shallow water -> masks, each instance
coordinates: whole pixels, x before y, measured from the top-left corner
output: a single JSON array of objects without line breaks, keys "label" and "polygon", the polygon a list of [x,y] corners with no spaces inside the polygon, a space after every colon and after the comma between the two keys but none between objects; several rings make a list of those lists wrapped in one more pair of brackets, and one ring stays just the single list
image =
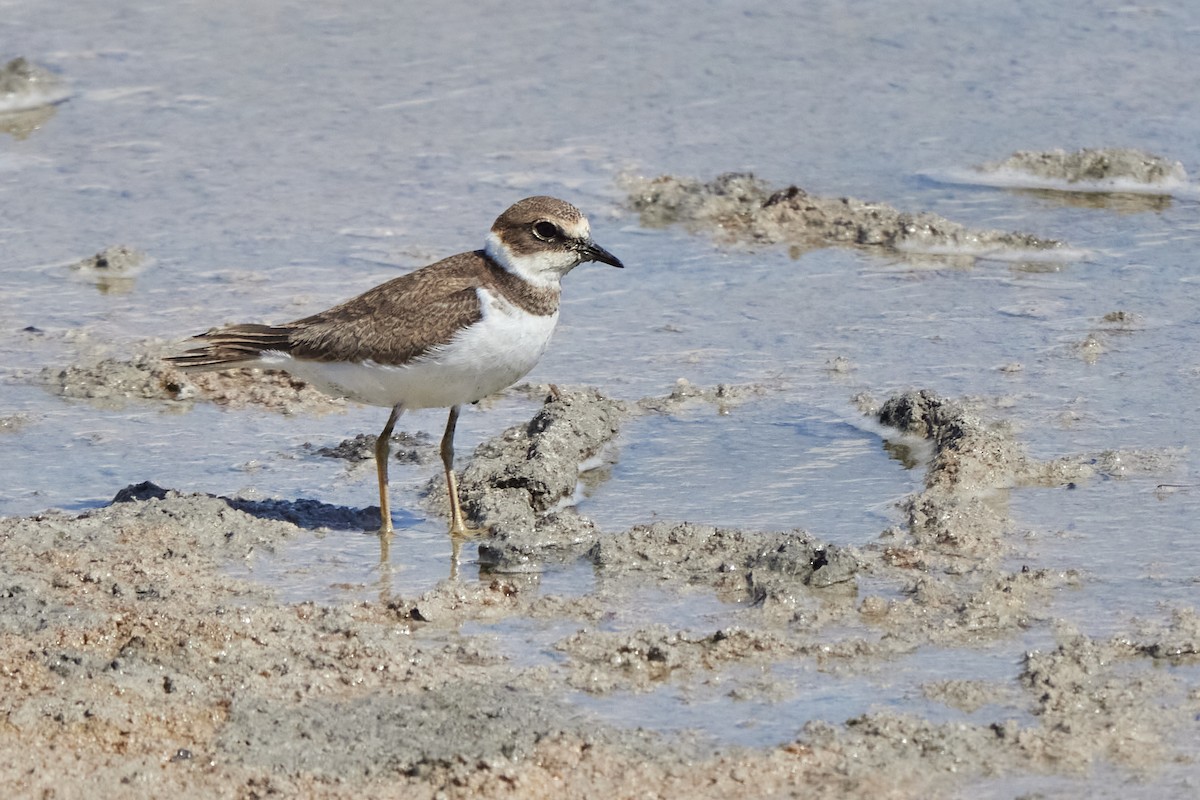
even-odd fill
[{"label": "shallow water", "polygon": [[[711,405],[627,422],[609,476],[580,501],[606,531],[661,517],[776,530],[802,526],[827,541],[864,545],[900,518],[891,505],[922,478],[892,458],[850,398],[910,387],[984,398],[1038,458],[1132,448],[1171,456],[1073,489],[1014,490],[1009,505],[1029,563],[1082,571],[1083,587],[1057,596],[1051,612],[1099,636],[1194,601],[1200,574],[1198,447],[1197,203],[1187,198],[1150,203],[935,183],[919,177],[930,170],[961,170],[1024,148],[1132,145],[1200,168],[1200,117],[1190,105],[1200,61],[1200,19],[1185,2],[1140,6],[962,3],[785,6],[748,2],[679,15],[658,4],[610,4],[575,13],[553,4],[447,8],[433,16],[391,3],[242,3],[0,1],[0,43],[62,74],[74,94],[29,137],[0,136],[1,414],[15,423],[1,435],[0,514],[96,507],[126,484],[147,479],[182,490],[374,505],[373,473],[305,450],[382,427],[383,410],[356,408],[317,417],[132,403],[116,409],[60,399],[29,383],[31,370],[129,350],[145,336],[175,340],[220,322],[296,318],[441,256],[478,246],[495,213],[527,193],[561,194],[590,214],[596,240],[625,260],[626,271],[584,266],[568,277],[561,329],[530,381],[593,385],[624,400],[669,393],[675,382],[760,384],[765,390],[720,415]],[[791,255],[783,248],[727,247],[679,228],[647,231],[622,205],[621,172],[710,176],[747,168],[773,183],[885,201],[977,226],[1032,231],[1089,251],[1084,261],[1045,268],[988,260],[966,266],[838,249]],[[230,568],[273,584],[290,600],[419,593],[445,577],[450,547],[416,495],[436,466],[392,469],[401,544],[381,569],[374,539],[345,531],[319,535]],[[905,688],[868,682],[832,692],[820,674],[784,676],[810,704],[797,718],[845,719],[880,701],[936,717],[937,707]],[[669,686],[649,699],[663,728],[697,727],[730,742],[780,741],[796,731],[765,723],[749,733],[713,722],[735,705],[722,694],[680,699]],[[115,243],[145,251],[152,261],[131,281],[103,287],[67,265]],[[464,413],[458,452],[530,415],[534,402],[511,395],[486,411]],[[543,575],[542,592],[585,591],[591,572],[567,567]],[[407,416],[409,429],[440,432],[441,411]],[[919,652],[905,669],[924,677],[943,659]],[[666,603],[653,612],[666,625],[687,625],[684,610]],[[493,631],[512,650],[530,636],[516,624]],[[580,701],[622,717],[621,698]],[[1127,327],[1102,321],[1113,310],[1135,315]],[[766,709],[750,701],[737,713],[748,720]],[[461,575],[475,575],[470,548]],[[628,700],[636,719],[646,698]]]}]

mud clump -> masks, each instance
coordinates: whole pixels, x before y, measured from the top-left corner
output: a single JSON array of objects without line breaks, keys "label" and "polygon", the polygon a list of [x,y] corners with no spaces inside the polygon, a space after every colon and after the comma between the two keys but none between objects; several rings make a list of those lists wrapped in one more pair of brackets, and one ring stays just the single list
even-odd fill
[{"label": "mud clump", "polygon": [[680,223],[696,229],[714,231],[730,242],[787,243],[801,251],[833,246],[880,248],[896,252],[957,255],[982,257],[1016,253],[1031,257],[1061,248],[1063,243],[1030,234],[971,229],[931,213],[905,213],[883,203],[872,203],[850,198],[831,198],[812,195],[796,185],[776,190],[749,173],[726,173],[709,182],[670,176],[649,179],[635,178],[625,181],[631,204],[648,228]]},{"label": "mud clump", "polygon": [[145,254],[125,245],[117,245],[108,247],[94,255],[71,265],[71,269],[84,272],[128,273],[143,265],[146,260]]},{"label": "mud clump", "polygon": [[908,518],[908,531],[923,555],[964,556],[974,559],[990,559],[1009,550],[1004,540],[1010,528],[1006,497],[1012,489],[1023,486],[1066,487],[1099,474],[1115,475],[1125,468],[1156,472],[1169,466],[1178,455],[1160,451],[1115,451],[1067,456],[1044,462],[1032,459],[1001,424],[987,422],[965,402],[947,399],[925,390],[901,393],[888,399],[876,412],[879,422],[927,442],[933,449],[926,473],[924,490],[905,499],[901,505]]},{"label": "mud clump", "polygon": [[24,140],[43,125],[55,114],[56,105],[67,99],[69,94],[62,81],[57,75],[18,56],[6,63],[0,70],[0,132],[8,133],[18,140]]},{"label": "mud clump", "polygon": [[[423,465],[433,463],[437,458],[437,445],[429,434],[423,432],[417,433],[401,432],[392,434],[390,450],[392,459],[402,463]],[[332,447],[315,447],[306,444],[305,449],[310,449],[318,455],[347,461],[351,463],[360,463],[374,460],[378,436],[371,434],[359,434]]]},{"label": "mud clump", "polygon": [[108,247],[92,256],[70,265],[70,269],[94,283],[102,293],[123,293],[133,290],[135,276],[151,263],[145,253],[125,245],[116,245]]},{"label": "mud clump", "polygon": [[1157,630],[1152,627],[1139,633],[1137,637],[1125,642],[1138,653],[1158,659],[1195,663],[1200,657],[1200,615],[1195,608],[1178,608],[1173,611],[1171,624]]},{"label": "mud clump", "polygon": [[656,523],[652,525],[637,526],[624,533],[602,537],[589,551],[590,560],[607,574],[641,573],[661,580],[714,585],[729,599],[762,602],[769,596],[783,593],[783,588],[775,583],[781,579],[802,586],[824,587],[853,580],[857,569],[856,558],[846,549],[822,543],[803,531],[780,533],[762,533],[683,523]]},{"label": "mud clump", "polygon": [[[828,548],[802,532],[775,534],[721,530],[702,525],[666,524],[639,526],[621,534],[602,535],[593,522],[575,511],[573,503],[582,471],[602,465],[604,452],[619,432],[620,424],[633,413],[661,412],[687,402],[735,402],[759,390],[753,387],[744,390],[722,387],[702,391],[683,381],[666,397],[646,398],[631,406],[605,397],[593,389],[555,389],[529,423],[514,426],[478,447],[460,479],[460,495],[467,514],[490,533],[480,544],[480,558],[493,572],[539,572],[543,564],[586,557],[602,570],[619,574],[633,571],[654,572],[654,564],[660,565],[663,578],[669,573],[715,584],[740,583],[742,592],[755,591],[767,596],[775,591],[766,575],[787,575],[789,580],[820,587],[852,579],[854,560],[838,547]],[[427,500],[431,508],[445,508],[445,480],[439,475],[428,484]]]},{"label": "mud clump", "polygon": [[933,445],[934,457],[927,470],[926,485],[970,486],[979,489],[1012,487],[1019,478],[1030,472],[1030,461],[1013,439],[995,426],[986,424],[981,417],[962,403],[946,399],[926,390],[898,394],[887,400],[878,412],[878,422],[927,440]]},{"label": "mud clump", "polygon": [[760,384],[738,385],[721,383],[708,387],[697,386],[684,378],[679,378],[667,396],[655,396],[643,398],[638,401],[637,406],[641,411],[660,413],[676,413],[682,408],[696,404],[710,404],[716,406],[719,414],[728,414],[731,409],[755,397],[763,395],[767,389]]},{"label": "mud clump", "polygon": [[1027,653],[1019,680],[1036,702],[1032,711],[1042,722],[1036,756],[1078,769],[1101,757],[1119,763],[1136,763],[1149,758],[1168,758],[1172,748],[1173,732],[1191,721],[1200,706],[1199,697],[1180,702],[1184,687],[1174,678],[1160,671],[1141,671],[1131,676],[1129,667],[1139,655],[1121,641],[1104,642],[1073,632],[1064,632],[1057,647],[1048,651]]},{"label": "mud clump", "polygon": [[897,395],[885,402],[878,413],[879,422],[928,441],[933,445],[933,458],[926,470],[925,490],[906,499],[902,505],[907,515],[909,532],[920,549],[950,556],[994,557],[1004,550],[1003,537],[1008,528],[1008,518],[997,496],[1017,485],[1020,478],[1031,472],[1029,460],[1011,438],[990,427],[961,404],[943,399],[926,390]]},{"label": "mud clump", "polygon": [[1185,183],[1189,176],[1181,163],[1139,150],[1126,148],[1085,148],[1070,152],[1060,149],[1045,151],[1017,151],[1006,159],[984,165],[980,171],[1022,173],[1041,179],[1061,181],[1069,185],[1075,184],[1098,185],[1106,183],[1123,182],[1148,186]]},{"label": "mud clump", "polygon": [[178,376],[178,371],[169,367],[155,355],[143,353],[127,359],[107,358],[84,364],[76,364],[63,368],[46,367],[40,372],[39,380],[52,391],[62,397],[91,400],[110,407],[119,406],[129,400],[190,399],[197,394],[195,386]]},{"label": "mud clump", "polygon": [[1170,207],[1174,196],[1193,197],[1197,191],[1182,163],[1132,148],[1084,148],[1077,150],[1018,151],[1005,159],[977,166],[932,171],[925,176],[933,181],[957,185],[982,186],[1038,193],[1042,200],[1073,207],[1107,210],[1125,214],[1161,212]]},{"label": "mud clump", "polygon": [[140,351],[130,356],[85,359],[64,368],[46,367],[34,379],[59,396],[87,400],[107,408],[119,408],[131,401],[205,401],[232,407],[258,406],[283,413],[297,413],[301,411],[326,411],[343,407],[343,403],[280,371],[243,369],[190,374],[170,366],[162,358],[174,348],[159,341],[136,346]]},{"label": "mud clump", "polygon": [[[522,569],[532,558],[555,551],[574,554],[590,545],[595,533],[591,522],[580,517],[569,505],[577,487],[582,466],[598,458],[630,412],[624,403],[608,398],[593,389],[570,390],[556,389],[529,422],[511,427],[498,436],[479,445],[460,479],[460,494],[466,514],[492,534],[480,547],[480,558],[496,569]],[[445,480],[440,476],[430,483],[427,500],[444,508]]]},{"label": "mud clump", "polygon": [[0,70],[0,113],[22,111],[59,102],[66,97],[61,79],[50,71],[34,64],[23,57],[16,57],[6,63]]}]

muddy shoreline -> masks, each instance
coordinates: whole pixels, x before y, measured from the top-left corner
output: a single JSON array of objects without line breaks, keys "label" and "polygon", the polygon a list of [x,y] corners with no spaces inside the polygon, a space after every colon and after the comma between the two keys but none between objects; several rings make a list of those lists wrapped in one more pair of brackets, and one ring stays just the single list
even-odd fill
[{"label": "muddy shoreline", "polygon": [[[578,476],[632,414],[668,414],[682,402],[726,402],[739,390],[680,386],[667,395],[627,405],[589,388],[554,387],[535,416],[483,443],[463,469],[464,505],[489,532],[480,542],[480,574],[449,578],[425,594],[329,605],[280,603],[266,587],[231,577],[223,565],[277,548],[322,526],[349,537],[374,524],[378,510],[334,508],[312,500],[253,502],[177,492],[148,483],[123,490],[111,505],[78,516],[57,511],[0,523],[0,665],[7,677],[1,782],[21,795],[72,794],[95,781],[147,796],[211,794],[423,797],[632,795],[649,787],[658,795],[718,797],[737,791],[815,796],[940,794],[985,776],[1080,775],[1097,761],[1145,774],[1179,759],[1174,740],[1200,710],[1200,690],[1158,667],[1198,657],[1200,617],[1184,611],[1110,640],[1094,640],[1043,614],[1049,599],[1087,579],[1068,569],[1031,569],[1015,563],[1004,494],[1023,484],[1065,488],[1104,470],[1094,453],[1038,463],[1003,428],[962,403],[920,390],[858,405],[894,431],[894,442],[927,448],[925,487],[901,503],[907,523],[855,548],[828,545],[811,532],[761,532],[658,520],[623,531],[602,531],[569,504]],[[971,648],[1016,637],[1034,624],[1056,630],[1055,648],[1026,654],[1010,681],[930,681],[925,696],[952,708],[978,709],[999,695],[1027,711],[1027,721],[1003,714],[984,723],[940,722],[886,712],[809,723],[782,747],[740,748],[616,727],[588,717],[569,697],[703,684],[746,666],[807,663],[830,673],[878,668],[923,647]],[[739,609],[736,625],[678,631],[656,623],[620,632],[605,630],[606,597],[649,585],[667,592],[706,592]],[[576,630],[556,643],[560,666],[523,668],[499,651],[490,636],[463,634],[463,625],[522,618],[568,620]],[[563,597],[540,590],[535,577],[546,563],[586,563],[603,579],[591,593]],[[441,508],[438,481],[432,481],[429,508]],[[404,558],[394,543],[387,561]]]},{"label": "muddy shoreline", "polygon": [[[510,797],[615,796],[945,796],[986,781],[1048,776],[1072,781],[1105,764],[1137,779],[1193,762],[1184,742],[1200,711],[1200,693],[1188,670],[1200,661],[1200,617],[1191,606],[1165,610],[1106,639],[1088,636],[1047,610],[1092,577],[1033,557],[1008,509],[1017,490],[1062,492],[1133,469],[1163,472],[1171,454],[1113,450],[1033,458],[1009,421],[979,402],[916,389],[876,398],[862,392],[846,400],[882,433],[887,452],[924,475],[921,487],[896,503],[898,523],[851,545],[824,542],[820,531],[724,527],[652,516],[623,530],[606,530],[577,510],[579,486],[603,484],[625,425],[637,417],[684,415],[701,405],[721,414],[775,392],[762,384],[698,386],[682,380],[657,395],[622,402],[593,387],[521,385],[510,390],[542,403],[531,417],[484,441],[460,466],[463,506],[484,535],[455,546],[443,580],[427,591],[405,595],[389,582],[416,545],[401,533],[379,547],[377,596],[360,601],[285,602],[268,586],[235,576],[232,568],[318,535],[360,540],[378,527],[378,508],[346,508],[311,498],[268,500],[189,494],[150,482],[115,489],[112,504],[79,515],[58,511],[0,521],[0,669],[6,677],[0,782],[19,796],[83,796],[97,783],[132,796]],[[740,243],[877,249],[897,258],[1059,260],[1072,257],[1066,245],[1031,234],[973,230],[940,217],[847,198],[818,198],[797,187],[774,189],[749,175],[731,174],[706,182],[668,177],[630,183],[630,203],[648,226],[680,223]],[[987,648],[1002,648],[1012,662],[1004,678],[927,678],[918,690],[942,715],[873,710],[851,718],[800,721],[783,743],[753,747],[604,720],[581,703],[672,689],[766,702],[798,692],[779,671],[800,668],[831,678],[888,671],[919,652],[968,656]],[[81,346],[76,363],[18,376],[60,396],[108,410],[138,404],[184,411],[199,403],[311,416],[344,407],[285,374],[238,371],[190,376],[161,361],[174,344],[147,340],[118,356]],[[649,589],[669,598],[709,597],[725,610],[719,619],[672,627],[650,616],[614,626],[610,615],[620,599]],[[111,247],[71,268],[107,291],[126,291],[146,261],[136,249]],[[520,623],[552,625],[547,657],[526,664],[487,628]],[[332,447],[308,447],[301,456],[369,461],[375,439],[361,433]],[[1132,314],[1107,314],[1077,352],[1093,364],[1110,333],[1137,324]],[[401,435],[396,458],[437,471],[434,438]],[[590,571],[590,589],[557,592],[542,586],[541,575],[563,567]],[[439,473],[423,489],[425,511],[435,517],[447,506]],[[1036,164],[1095,168],[1097,158],[1035,157]],[[1045,648],[1020,649],[1029,631],[1044,632]]]},{"label": "muddy shoreline", "polygon": [[[624,425],[640,415],[682,415],[702,405],[722,414],[772,393],[762,385],[696,386],[683,379],[659,395],[621,402],[592,387],[521,385],[511,390],[542,403],[531,417],[484,441],[460,466],[463,507],[484,535],[456,546],[443,581],[416,595],[394,591],[388,579],[412,546],[402,531],[379,551],[379,591],[369,602],[289,603],[228,569],[316,535],[363,538],[378,525],[378,509],[337,507],[316,499],[258,500],[183,493],[149,482],[120,489],[111,505],[79,515],[56,512],[0,521],[0,663],[9,679],[0,781],[24,795],[82,790],[93,779],[149,796],[292,795],[336,797],[667,796],[943,796],[987,780],[1050,776],[1075,780],[1100,763],[1143,777],[1191,761],[1179,741],[1200,713],[1200,690],[1179,671],[1200,660],[1200,619],[1192,608],[1175,608],[1107,639],[1089,637],[1046,610],[1092,578],[1066,565],[1033,564],[1009,510],[1011,493],[1030,488],[1059,493],[1133,469],[1164,471],[1171,454],[1113,450],[1034,459],[1006,420],[980,402],[919,390],[847,398],[882,434],[893,457],[924,472],[922,487],[897,503],[899,523],[850,546],[823,542],[820,530],[760,531],[653,517],[623,530],[604,530],[575,507],[580,485],[602,484]],[[631,203],[647,225],[682,223],[741,243],[883,248],[896,257],[975,259],[1006,251],[1032,260],[1062,258],[1065,245],[1028,234],[970,230],[948,220],[845,198],[816,198],[795,187],[776,191],[749,175],[726,175],[708,183],[667,177],[630,184]],[[812,719],[780,745],[748,747],[610,723],[585,710],[577,699],[634,696],[670,686],[687,693],[727,684],[728,698],[784,698],[796,692],[775,670],[800,666],[831,677],[884,671],[925,650],[962,653],[1007,646],[1013,661],[1006,678],[926,679],[918,689],[948,719],[877,710],[848,719]],[[343,406],[284,374],[237,371],[185,376],[160,360],[173,345],[151,340],[123,358],[100,353],[23,377],[59,395],[106,409],[141,403],[186,410],[198,402],[311,416]],[[709,596],[728,610],[718,622],[680,627],[650,619],[613,628],[613,601],[649,589],[677,598]],[[547,646],[553,657],[525,665],[486,629],[515,622],[565,625]],[[540,575],[557,568],[584,568],[596,576],[591,590],[561,594],[542,587]],[[371,458],[375,438],[363,433],[309,454],[357,463]],[[428,466],[437,461],[433,437],[401,435],[393,449],[401,461]],[[1126,312],[1112,312],[1078,355],[1095,360],[1108,327],[1134,324]],[[446,507],[441,472],[431,468],[422,503],[431,517]],[[1031,630],[1050,631],[1052,645],[1023,652],[1016,643]],[[110,247],[84,271],[111,271]],[[479,558],[469,571],[459,568],[460,546]]]},{"label": "muddy shoreline", "polygon": [[[0,798],[901,798],[1182,800],[1200,795],[1200,223],[1200,116],[1190,112],[1200,61],[1194,9],[1186,4],[1039,4],[1034,11],[992,3],[712,4],[702,7],[447,4],[417,19],[403,3],[259,3],[232,16],[207,4],[3,0],[0,69],[0,180],[5,336],[0,336]],[[393,541],[380,547],[373,447],[386,411],[331,399],[282,373],[179,374],[161,360],[209,325],[296,320],[437,259],[482,246],[495,215],[523,196],[569,199],[627,270],[581,267],[566,278],[555,340],[527,381],[462,413],[457,464],[465,507],[486,535],[456,545],[446,538],[439,444],[447,415],[436,408],[405,415],[392,448]]]}]

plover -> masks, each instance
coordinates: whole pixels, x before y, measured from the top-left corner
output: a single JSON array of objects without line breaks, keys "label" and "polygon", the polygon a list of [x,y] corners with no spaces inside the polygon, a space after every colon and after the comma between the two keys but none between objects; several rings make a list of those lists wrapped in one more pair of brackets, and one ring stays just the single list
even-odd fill
[{"label": "plover", "polygon": [[537,196],[521,200],[502,213],[492,226],[482,250],[455,255],[389,281],[326,311],[282,325],[238,324],[212,329],[195,337],[204,344],[166,359],[173,365],[191,371],[254,367],[283,370],[330,395],[392,409],[375,446],[382,534],[392,533],[388,491],[389,438],[403,411],[448,406],[449,413],[440,449],[450,502],[450,532],[453,537],[471,533],[463,518],[453,466],[453,441],[461,404],[473,403],[510,385],[528,373],[543,355],[559,317],[560,279],[583,261],[596,261],[623,268],[619,259],[592,241],[588,220],[575,206],[553,197]]}]

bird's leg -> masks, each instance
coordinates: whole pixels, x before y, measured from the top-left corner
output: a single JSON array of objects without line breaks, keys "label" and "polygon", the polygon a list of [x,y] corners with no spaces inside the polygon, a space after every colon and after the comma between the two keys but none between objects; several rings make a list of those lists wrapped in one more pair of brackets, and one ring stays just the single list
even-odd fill
[{"label": "bird's leg", "polygon": [[382,432],[377,439],[375,447],[375,454],[379,487],[381,526],[379,532],[381,536],[390,536],[393,531],[388,494],[388,461],[390,446],[390,439],[395,424],[403,411],[403,405],[397,404],[392,410]]},{"label": "bird's leg", "polygon": [[458,405],[451,407],[444,435],[442,439],[440,451],[443,462],[450,504],[451,520],[449,534],[453,537],[468,537],[478,533],[477,529],[468,527],[464,522],[458,491],[457,482],[453,467],[454,454],[453,441],[460,408]]}]

